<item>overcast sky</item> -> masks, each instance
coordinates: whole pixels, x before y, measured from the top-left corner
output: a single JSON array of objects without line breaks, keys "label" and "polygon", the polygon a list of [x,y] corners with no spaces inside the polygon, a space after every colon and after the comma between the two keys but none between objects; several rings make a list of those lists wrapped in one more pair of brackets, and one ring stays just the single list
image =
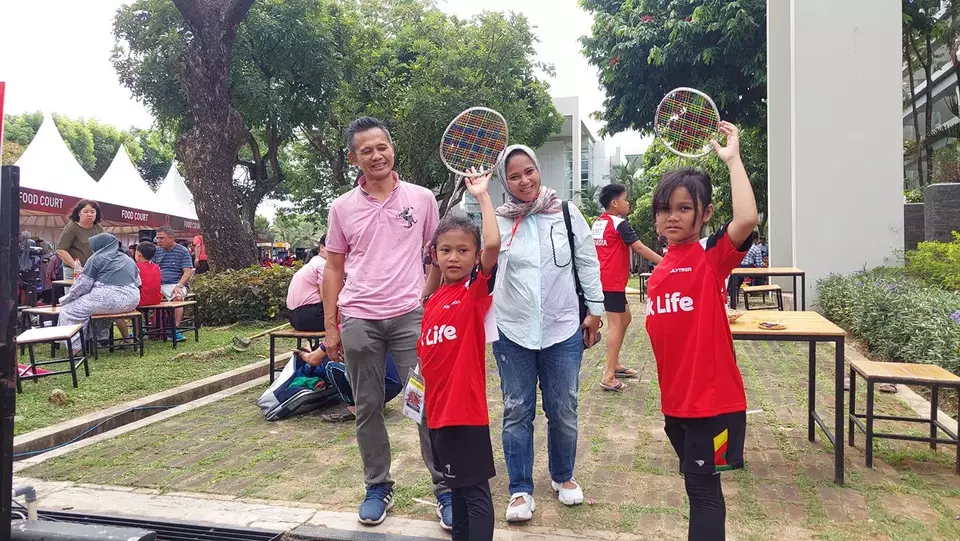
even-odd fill
[{"label": "overcast sky", "polygon": [[[5,112],[16,113],[39,110],[62,113],[72,117],[94,117],[122,128],[133,126],[148,128],[153,120],[146,108],[132,98],[128,90],[120,85],[109,59],[113,45],[112,16],[125,0],[0,0],[0,81],[7,81]],[[438,0],[440,8],[464,18],[486,10],[523,12],[537,29],[539,59],[556,66],[556,77],[550,80],[552,96],[580,96],[581,110],[594,111],[601,108],[604,96],[598,85],[596,70],[588,64],[580,53],[578,38],[590,32],[591,17],[577,7],[577,0]],[[609,151],[620,145],[626,154],[641,151],[648,144],[634,132],[617,135]],[[600,124],[587,118],[587,123],[595,133]]]}]

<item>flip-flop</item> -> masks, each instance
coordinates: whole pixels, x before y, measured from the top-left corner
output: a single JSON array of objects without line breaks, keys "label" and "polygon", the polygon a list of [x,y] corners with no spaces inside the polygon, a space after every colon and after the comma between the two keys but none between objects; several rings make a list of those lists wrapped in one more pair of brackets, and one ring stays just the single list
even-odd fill
[{"label": "flip-flop", "polygon": [[621,369],[617,369],[615,373],[615,378],[626,378],[624,379],[637,378],[638,376],[638,371],[628,368],[623,368]]},{"label": "flip-flop", "polygon": [[605,384],[601,381],[599,385],[605,392],[622,392],[627,387],[622,382],[618,381],[616,385],[613,386]]},{"label": "flip-flop", "polygon": [[355,415],[347,410],[338,412],[326,414],[321,415],[322,421],[332,423],[342,423],[355,420],[356,419]]}]

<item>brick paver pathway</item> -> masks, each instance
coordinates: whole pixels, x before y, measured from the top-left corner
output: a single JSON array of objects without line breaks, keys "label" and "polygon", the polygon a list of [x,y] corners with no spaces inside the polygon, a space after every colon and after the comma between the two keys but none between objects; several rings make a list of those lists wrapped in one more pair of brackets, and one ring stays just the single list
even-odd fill
[{"label": "brick paver pathway", "polygon": [[[932,451],[922,444],[878,441],[874,470],[864,468],[861,434],[856,449],[847,449],[847,485],[841,489],[832,483],[832,450],[821,434],[816,445],[806,441],[806,346],[787,343],[737,343],[738,356],[747,386],[749,409],[759,411],[748,415],[747,470],[723,474],[730,539],[782,540],[825,539],[960,539],[960,479],[952,474],[953,447]],[[259,391],[242,394],[23,471],[33,477],[314,503],[331,510],[353,511],[362,497],[361,470],[353,426],[324,424],[314,415],[273,423],[265,422],[254,403]],[[630,388],[623,394],[601,392],[598,386],[604,352],[602,344],[586,353],[581,374],[580,435],[576,475],[595,504],[565,509],[550,491],[546,465],[546,421],[540,408],[536,422],[536,525],[576,531],[634,532],[647,539],[686,539],[686,500],[676,458],[662,430],[654,360],[639,316],[631,327],[624,350],[624,363],[641,371],[640,380],[626,380]],[[414,500],[433,500],[411,422],[402,416],[396,401],[387,407],[397,483],[397,504],[392,513],[426,519],[434,517],[434,508]],[[509,495],[498,435],[502,409],[496,365],[488,355],[489,402],[498,476],[492,483],[499,518]],[[833,390],[829,368],[833,357],[830,347],[822,346],[818,389],[823,418],[834,418],[826,405]],[[881,411],[911,415],[899,400],[883,394],[877,398]]]}]

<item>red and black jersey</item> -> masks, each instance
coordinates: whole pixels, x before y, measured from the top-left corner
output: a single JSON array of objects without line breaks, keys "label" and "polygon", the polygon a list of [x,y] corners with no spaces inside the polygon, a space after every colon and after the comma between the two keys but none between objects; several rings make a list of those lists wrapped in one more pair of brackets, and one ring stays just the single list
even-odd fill
[{"label": "red and black jersey", "polygon": [[486,389],[485,338],[484,318],[491,306],[496,267],[489,276],[484,275],[479,269],[475,269],[469,278],[456,283],[441,286],[426,303],[422,320],[422,332],[417,347],[425,389],[427,428],[436,429],[451,426],[480,426],[489,424]]},{"label": "red and black jersey", "polygon": [[649,278],[646,317],[646,327],[657,363],[662,412],[672,417],[699,418],[746,410],[746,400],[742,378],[736,363],[733,342],[725,308],[726,299],[723,281],[740,262],[753,239],[749,237],[740,248],[733,246],[724,225],[704,243],[696,242],[670,246],[666,255]]},{"label": "red and black jersey", "polygon": [[619,216],[610,215],[605,212],[593,223],[592,233],[600,265],[600,273],[602,290],[606,292],[624,292],[629,277],[631,245],[639,239],[637,235],[627,220]]}]

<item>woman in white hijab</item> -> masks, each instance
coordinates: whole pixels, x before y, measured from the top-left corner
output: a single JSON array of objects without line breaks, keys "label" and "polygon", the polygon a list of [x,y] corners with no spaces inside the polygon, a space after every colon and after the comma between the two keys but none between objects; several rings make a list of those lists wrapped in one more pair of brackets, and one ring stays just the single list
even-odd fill
[{"label": "woman in white hijab", "polygon": [[[554,190],[542,185],[539,164],[533,151],[526,146],[515,145],[505,149],[496,173],[511,200],[497,209],[501,246],[494,299],[500,338],[492,345],[500,375],[504,405],[502,439],[511,495],[506,514],[507,521],[516,522],[531,520],[535,507],[533,495],[534,438],[533,433],[538,381],[542,390],[544,411],[548,421],[548,466],[553,488],[564,505],[576,505],[583,502],[583,491],[573,477],[578,437],[578,399],[579,375],[584,347],[591,347],[597,339],[601,316],[604,312],[598,261],[590,228],[577,207],[567,203],[574,245],[572,252],[561,201]],[[574,272],[582,286],[587,309],[586,317],[581,317]]]}]

